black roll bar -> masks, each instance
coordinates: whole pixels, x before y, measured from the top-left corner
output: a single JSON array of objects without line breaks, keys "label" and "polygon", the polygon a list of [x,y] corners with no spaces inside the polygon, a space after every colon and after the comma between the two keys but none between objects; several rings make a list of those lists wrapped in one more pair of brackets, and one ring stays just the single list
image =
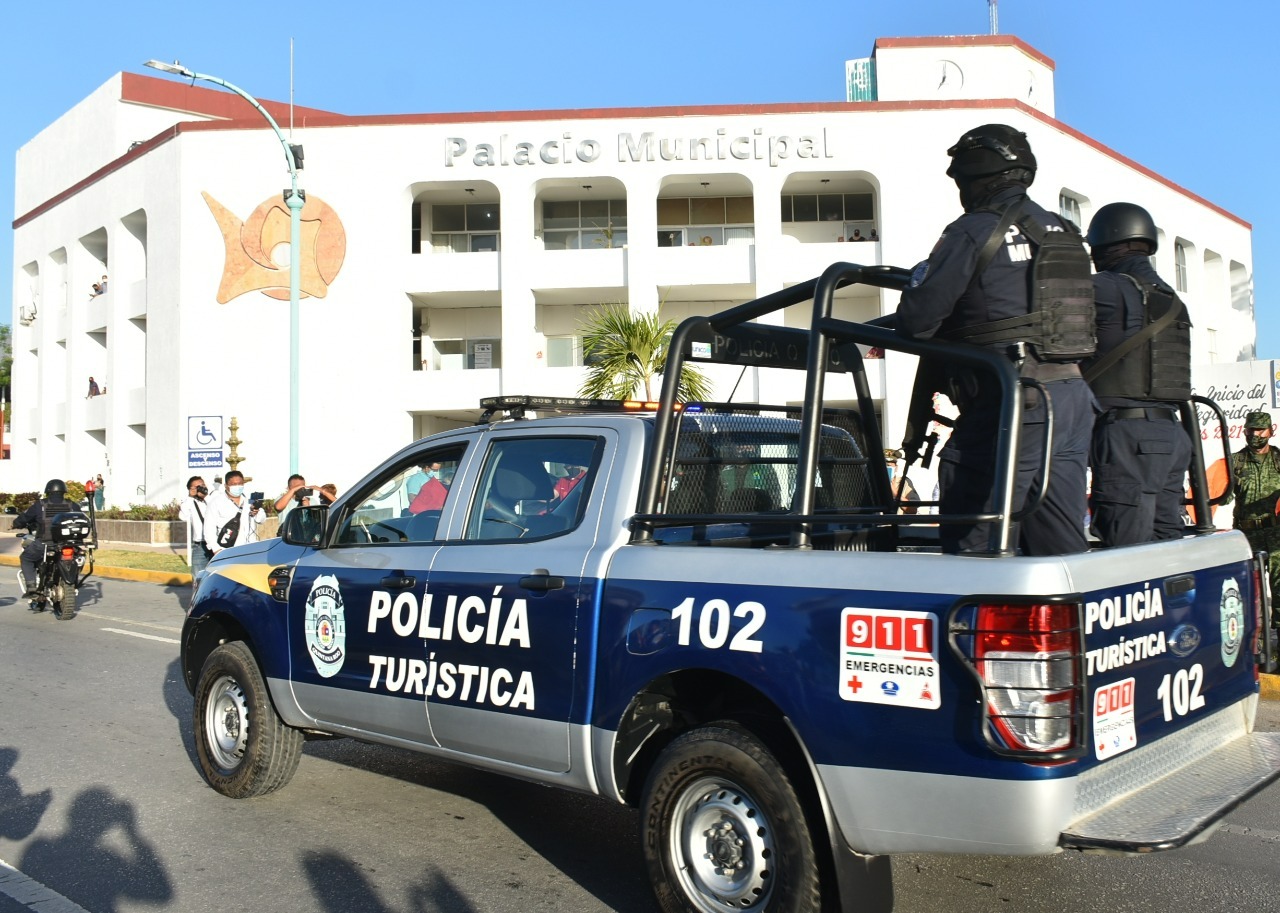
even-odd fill
[{"label": "black roll bar", "polygon": [[[988,552],[1000,555],[1013,554],[1012,511],[1022,408],[1021,383],[1011,361],[1001,353],[970,345],[901,336],[884,325],[857,323],[832,317],[834,294],[840,287],[857,283],[898,290],[906,287],[910,272],[900,268],[839,262],[830,266],[821,276],[731,308],[712,317],[691,317],[679,324],[671,340],[652,446],[653,458],[647,463],[638,508],[640,519],[655,512],[674,421],[678,421],[676,398],[680,374],[687,361],[805,369],[806,376],[796,488],[789,515],[797,524],[792,533],[792,547],[810,548],[825,375],[828,370],[851,372],[860,409],[865,417],[875,414],[858,345],[887,348],[989,372],[997,379],[1001,396],[994,474],[994,513],[952,517],[935,514],[932,521],[993,522]],[[811,299],[814,311],[809,330],[751,324],[753,320]],[[864,424],[868,447],[873,455],[883,448],[878,423],[871,421]],[[884,504],[892,501],[887,479],[871,472],[870,478]],[[651,541],[652,527],[642,522],[633,542]],[[701,347],[697,358],[692,357],[695,341]]]}]

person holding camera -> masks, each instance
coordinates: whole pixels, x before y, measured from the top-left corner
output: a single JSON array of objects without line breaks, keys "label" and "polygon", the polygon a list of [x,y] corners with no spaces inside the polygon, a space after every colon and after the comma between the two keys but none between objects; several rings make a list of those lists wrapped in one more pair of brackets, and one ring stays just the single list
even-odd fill
[{"label": "person holding camera", "polygon": [[204,538],[212,556],[226,548],[259,540],[258,527],[264,522],[266,515],[263,505],[264,497],[261,493],[256,492],[249,496],[244,494],[244,475],[236,469],[225,475],[224,486],[207,499],[205,506]]},{"label": "person holding camera", "polygon": [[[336,488],[331,485],[323,486],[319,489],[307,486],[304,476],[295,473],[289,477],[287,490],[276,500],[275,505],[279,518],[280,528],[283,529],[286,517],[293,508],[300,506],[305,507],[314,504],[329,504],[336,498]],[[328,487],[332,487],[335,493],[331,496],[324,489]]]},{"label": "person holding camera", "polygon": [[211,553],[208,548],[205,539],[205,517],[207,510],[205,500],[210,492],[201,476],[192,476],[187,483],[187,496],[181,503],[179,509],[179,519],[186,522],[188,531],[188,539],[191,555],[191,566],[193,579],[205,570]]}]

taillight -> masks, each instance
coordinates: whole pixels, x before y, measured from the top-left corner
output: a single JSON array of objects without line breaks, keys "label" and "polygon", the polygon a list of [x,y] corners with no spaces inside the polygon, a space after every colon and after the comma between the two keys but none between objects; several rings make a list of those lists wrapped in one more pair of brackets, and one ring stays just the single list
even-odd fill
[{"label": "taillight", "polygon": [[987,717],[1010,754],[1063,756],[1081,748],[1082,679],[1080,662],[1082,647],[1078,605],[1070,604],[980,604],[976,609],[971,635],[972,665],[984,692]]},{"label": "taillight", "polygon": [[64,560],[71,560],[75,558],[75,550],[73,546],[61,546],[61,558]]}]

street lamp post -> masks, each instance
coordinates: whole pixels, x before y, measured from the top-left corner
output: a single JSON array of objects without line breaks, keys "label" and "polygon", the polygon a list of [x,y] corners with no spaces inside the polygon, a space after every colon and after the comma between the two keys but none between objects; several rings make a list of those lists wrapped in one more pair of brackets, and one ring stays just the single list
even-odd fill
[{"label": "street lamp post", "polygon": [[264,117],[282,144],[291,178],[291,187],[285,197],[290,216],[290,262],[289,266],[290,340],[289,439],[289,461],[290,473],[299,473],[299,322],[300,275],[301,247],[300,214],[305,202],[298,186],[298,169],[294,148],[286,139],[272,115],[250,94],[232,83],[215,76],[195,72],[175,61],[171,64],[152,59],[146,62],[145,66],[191,79],[211,82],[233,92],[246,100]]}]

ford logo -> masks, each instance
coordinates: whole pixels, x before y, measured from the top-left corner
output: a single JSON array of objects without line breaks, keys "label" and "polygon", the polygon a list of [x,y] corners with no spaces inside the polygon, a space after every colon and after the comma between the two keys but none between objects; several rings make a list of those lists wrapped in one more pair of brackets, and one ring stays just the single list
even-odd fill
[{"label": "ford logo", "polygon": [[1189,624],[1182,624],[1174,629],[1169,639],[1170,652],[1179,657],[1186,657],[1196,650],[1202,640],[1199,630],[1193,625]]}]

